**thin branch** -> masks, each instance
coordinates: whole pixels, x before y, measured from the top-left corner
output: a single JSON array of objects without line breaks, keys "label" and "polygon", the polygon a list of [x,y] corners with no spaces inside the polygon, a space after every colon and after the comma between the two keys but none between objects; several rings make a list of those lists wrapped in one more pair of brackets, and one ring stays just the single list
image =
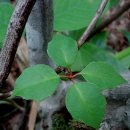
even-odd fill
[{"label": "thin branch", "polygon": [[25,111],[24,107],[22,107],[13,100],[13,99],[8,98],[3,100],[9,103],[15,107],[16,108],[20,110],[21,111]]},{"label": "thin branch", "polygon": [[[12,64],[13,61],[15,56],[18,45],[19,42],[23,31],[27,20],[32,9],[36,1],[37,0],[20,0],[18,3],[12,16],[8,28],[5,41],[0,56],[0,87],[1,91],[5,88],[4,85],[5,81],[9,74]],[[6,92],[11,90],[5,90]]]},{"label": "thin branch", "polygon": [[12,92],[8,92],[6,93],[0,93],[0,100],[2,100],[11,96],[12,94]]},{"label": "thin branch", "polygon": [[37,102],[33,101],[31,103],[30,113],[29,111],[29,118],[28,116],[29,120],[28,118],[28,125],[27,123],[28,130],[34,130],[35,126],[36,118],[37,120],[38,109],[39,107]]},{"label": "thin branch", "polygon": [[125,4],[116,7],[113,13],[106,17],[103,23],[92,32],[87,39],[84,39],[87,41],[95,35],[100,32],[109,25],[115,20],[118,18],[124,13],[130,9],[130,1],[129,0],[126,2],[123,3]]},{"label": "thin branch", "polygon": [[86,29],[82,36],[81,37],[78,42],[78,46],[80,47],[85,41],[93,30],[99,17],[100,17],[104,9],[107,4],[108,0],[102,0],[102,1],[94,17],[89,25]]}]

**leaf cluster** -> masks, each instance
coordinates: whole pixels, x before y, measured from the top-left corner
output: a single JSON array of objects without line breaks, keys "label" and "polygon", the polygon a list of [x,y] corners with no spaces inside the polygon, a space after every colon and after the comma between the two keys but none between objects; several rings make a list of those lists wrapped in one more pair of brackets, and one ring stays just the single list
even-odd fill
[{"label": "leaf cluster", "polygon": [[[73,118],[95,128],[98,128],[100,123],[102,120],[105,113],[106,103],[105,99],[101,93],[105,89],[112,89],[121,84],[126,83],[125,79],[120,76],[118,72],[121,71],[122,67],[117,60],[112,54],[105,50],[96,46],[94,42],[97,44],[97,39],[101,38],[104,44],[104,36],[106,36],[104,33],[96,38],[95,38],[89,43],[84,45],[80,48],[78,48],[76,39],[77,40],[79,36],[86,26],[86,24],[88,25],[95,13],[100,2],[100,0],[94,1],[96,0],[75,0],[67,0],[69,1],[64,0],[60,1],[61,0],[54,0],[54,28],[59,34],[56,33],[53,38],[48,45],[48,49],[47,52],[50,58],[51,58],[58,68],[61,68],[60,72],[56,73],[54,69],[46,65],[38,65],[32,66],[26,69],[22,74],[16,81],[15,86],[13,93],[14,96],[21,96],[26,99],[31,99],[39,101],[43,100],[50,96],[54,93],[58,86],[61,80],[70,80],[73,84],[69,88],[66,95],[65,100],[67,109],[71,114]],[[80,76],[84,79],[79,82],[74,80]],[[62,32],[66,33],[66,35],[63,35]],[[105,45],[102,47],[105,48]],[[78,35],[74,34],[78,33]]]},{"label": "leaf cluster", "polygon": [[[61,72],[57,74],[53,69],[46,65],[36,65],[29,68],[25,70],[22,74],[17,80],[15,85],[14,96],[21,96],[26,99],[43,100],[52,95],[56,89],[60,81],[65,78],[72,81],[74,83],[68,88],[67,94],[65,98],[66,102],[66,106],[68,110],[71,114],[73,118],[95,128],[98,128],[100,123],[103,118],[105,111],[106,103],[105,99],[102,94],[101,95],[102,90],[110,88],[111,89],[116,87],[116,86],[126,82],[118,73],[110,63],[103,62],[106,58],[97,58],[97,51],[95,46],[91,45],[87,45],[82,46],[79,50],[75,40],[70,37],[59,34],[54,36],[52,41],[48,44],[48,54],[50,57],[58,67],[62,67],[64,68]],[[79,83],[73,79],[80,75],[85,79]],[[106,53],[102,50],[98,57]],[[97,111],[98,108],[98,113]]]}]

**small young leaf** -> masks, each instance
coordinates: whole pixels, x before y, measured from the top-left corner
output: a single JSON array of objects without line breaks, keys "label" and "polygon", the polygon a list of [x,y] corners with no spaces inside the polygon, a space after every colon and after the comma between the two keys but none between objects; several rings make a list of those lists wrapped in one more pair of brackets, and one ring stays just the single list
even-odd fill
[{"label": "small young leaf", "polygon": [[68,110],[71,114],[73,118],[79,121],[83,122],[89,126],[91,126],[95,128],[98,128],[103,118],[105,112],[105,108],[106,104],[105,99],[100,93],[96,85],[89,83],[83,82],[81,83],[76,83],[71,86],[68,91],[66,97],[66,106]]},{"label": "small young leaf", "polygon": [[121,84],[126,83],[126,79],[125,81],[116,71],[111,65],[104,62],[92,62],[86,66],[80,73],[85,79],[86,80],[97,85],[101,90],[104,89],[108,88],[112,88],[116,87],[116,86]]},{"label": "small young leaf", "polygon": [[117,71],[121,71],[126,69],[121,65],[119,63],[117,59],[109,52],[103,49],[96,46],[97,45],[93,45],[90,43],[88,44],[86,44],[81,47],[78,52],[76,59],[72,65],[71,68],[72,71],[80,71],[84,69],[90,62],[95,61],[104,61],[111,64]]},{"label": "small young leaf", "polygon": [[48,54],[53,61],[59,66],[69,67],[73,62],[75,59],[78,52],[78,49],[76,41],[69,37],[62,35],[55,35],[52,41],[49,43],[48,48]]},{"label": "small young leaf", "polygon": [[53,69],[46,65],[35,65],[37,66],[33,66],[25,70],[20,77],[16,80],[15,87],[14,92],[13,90],[13,95],[16,96],[21,96],[26,99],[42,100],[43,99],[47,98],[47,97],[52,95],[56,89],[58,85],[60,80],[59,79],[58,75],[55,73]]},{"label": "small young leaf", "polygon": [[89,24],[95,13],[98,7],[101,0],[96,0],[96,3],[95,0],[62,0],[62,3],[61,0],[54,0],[54,29],[58,31],[64,31],[77,30],[85,27]]}]

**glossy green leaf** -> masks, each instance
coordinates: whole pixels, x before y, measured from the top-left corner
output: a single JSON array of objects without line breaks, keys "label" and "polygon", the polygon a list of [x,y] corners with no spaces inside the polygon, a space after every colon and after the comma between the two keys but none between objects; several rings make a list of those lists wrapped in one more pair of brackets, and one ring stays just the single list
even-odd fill
[{"label": "glossy green leaf", "polygon": [[98,128],[103,118],[105,111],[106,102],[104,97],[102,96],[98,90],[96,85],[89,83],[83,82],[81,83],[76,83],[70,87],[67,93],[66,98],[66,106],[68,110],[71,114],[73,118],[77,120],[85,123],[86,125],[91,126],[95,128]]},{"label": "glossy green leaf", "polygon": [[56,89],[58,85],[60,80],[58,76],[54,71],[53,69],[46,65],[35,65],[37,66],[33,66],[26,69],[22,74],[16,81],[15,86],[15,90],[14,88],[13,95],[16,96],[21,96],[26,99],[42,100],[53,94]]},{"label": "glossy green leaf", "polygon": [[0,19],[1,17],[0,24],[0,48],[1,48],[4,41],[4,40],[6,33],[8,25],[11,15],[13,11],[13,6],[11,4],[4,2],[6,3],[2,2],[0,4]]},{"label": "glossy green leaf", "polygon": [[121,84],[126,83],[126,80],[123,79],[111,65],[104,62],[93,62],[89,64],[79,73],[86,79],[84,80],[86,80],[97,85],[101,90],[104,89],[108,88],[112,88],[116,87],[116,86]]},{"label": "glossy green leaf", "polygon": [[72,65],[71,67],[72,71],[80,71],[86,67],[90,62],[95,61],[104,61],[111,64],[116,70],[121,71],[125,69],[122,65],[120,65],[116,58],[109,52],[106,50],[100,48],[96,46],[91,44],[92,43],[88,43],[84,45],[83,45],[78,52],[76,59]]},{"label": "glossy green leaf", "polygon": [[59,66],[69,67],[73,62],[75,59],[78,52],[78,49],[76,41],[69,37],[62,35],[55,35],[51,42],[49,43],[48,48],[48,54],[53,61]]},{"label": "glossy green leaf", "polygon": [[101,0],[96,0],[96,3],[95,0],[61,0],[54,0],[54,29],[58,31],[64,31],[77,30],[85,27],[89,24],[93,17],[98,7]]}]

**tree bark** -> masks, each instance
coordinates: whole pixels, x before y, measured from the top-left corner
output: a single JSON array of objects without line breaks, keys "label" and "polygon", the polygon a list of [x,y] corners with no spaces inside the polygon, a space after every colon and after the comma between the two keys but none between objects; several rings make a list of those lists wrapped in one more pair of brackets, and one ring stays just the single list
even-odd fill
[{"label": "tree bark", "polygon": [[27,42],[29,53],[29,57],[30,63],[31,65],[40,64],[46,64],[51,65],[50,61],[47,54],[47,48],[48,42],[52,39],[53,29],[53,0],[37,0],[37,1],[29,17],[28,21],[26,25],[26,30]]},{"label": "tree bark", "polygon": [[127,72],[122,73],[122,75],[128,82],[128,84],[126,84],[122,85],[117,88],[113,90],[107,90],[103,92],[105,97],[106,97],[107,103],[106,114],[104,119],[102,123],[101,124],[100,130],[130,130],[130,73],[129,71]]},{"label": "tree bark", "polygon": [[7,78],[10,72],[11,67],[17,50],[18,44],[19,42],[23,31],[27,20],[29,15],[36,0],[20,0],[17,5],[13,14],[10,21],[8,29],[6,36],[6,38],[4,42],[4,45],[1,51],[0,58],[0,91],[4,92],[8,92],[12,90],[9,90],[4,86],[6,78]]}]

